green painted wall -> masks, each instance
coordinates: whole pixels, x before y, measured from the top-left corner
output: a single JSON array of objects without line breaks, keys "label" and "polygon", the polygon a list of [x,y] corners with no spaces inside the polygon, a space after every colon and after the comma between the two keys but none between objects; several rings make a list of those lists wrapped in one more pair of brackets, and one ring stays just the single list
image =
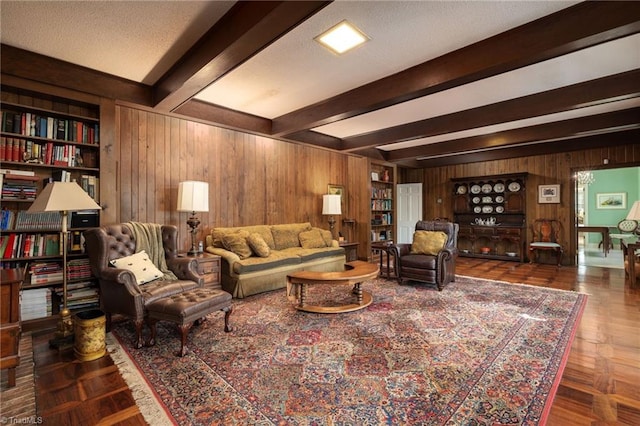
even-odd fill
[{"label": "green painted wall", "polygon": [[[629,167],[624,168],[592,171],[595,179],[592,184],[588,185],[587,192],[587,200],[586,215],[588,224],[594,226],[604,226],[616,227],[618,222],[625,218],[634,201],[640,200],[640,167]],[[624,208],[602,208],[597,206],[598,194],[612,194],[625,194],[626,198],[626,204]],[[588,243],[598,243],[601,238],[598,234],[589,233],[588,236]]]}]

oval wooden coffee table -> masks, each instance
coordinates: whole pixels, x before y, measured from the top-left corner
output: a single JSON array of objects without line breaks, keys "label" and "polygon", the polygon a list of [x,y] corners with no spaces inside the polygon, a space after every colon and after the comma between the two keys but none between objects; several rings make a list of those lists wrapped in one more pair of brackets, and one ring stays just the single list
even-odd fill
[{"label": "oval wooden coffee table", "polygon": [[[330,272],[302,271],[293,273],[287,276],[288,287],[295,291],[298,303],[295,308],[302,311],[318,313],[340,313],[353,311],[365,308],[372,303],[372,297],[371,293],[362,290],[361,283],[367,280],[377,278],[379,271],[378,265],[362,261],[346,262],[344,271]],[[356,303],[337,306],[325,306],[311,305],[307,303],[307,287],[310,285],[319,285],[322,284],[345,284],[353,286],[352,293],[355,295]]]}]

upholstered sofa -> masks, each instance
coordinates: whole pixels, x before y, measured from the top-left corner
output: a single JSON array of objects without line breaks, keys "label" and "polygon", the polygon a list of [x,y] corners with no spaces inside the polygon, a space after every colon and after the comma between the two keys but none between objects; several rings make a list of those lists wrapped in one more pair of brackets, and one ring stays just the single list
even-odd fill
[{"label": "upholstered sofa", "polygon": [[221,276],[222,288],[237,298],[241,298],[268,291],[285,288],[287,275],[293,272],[305,270],[316,271],[335,271],[342,270],[346,261],[344,249],[333,239],[330,231],[314,227],[309,223],[293,223],[278,225],[262,225],[238,227],[213,228],[206,238],[206,251],[221,256]]}]

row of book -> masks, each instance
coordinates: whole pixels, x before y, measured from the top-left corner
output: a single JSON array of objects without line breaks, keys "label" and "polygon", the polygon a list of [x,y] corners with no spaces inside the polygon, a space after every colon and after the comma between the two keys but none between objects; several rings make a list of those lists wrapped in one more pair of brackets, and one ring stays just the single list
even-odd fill
[{"label": "row of book", "polygon": [[[27,320],[47,317],[52,315],[54,311],[53,307],[57,305],[57,313],[63,308],[63,287],[57,287],[53,288],[26,288],[21,290],[20,295],[21,320]],[[67,306],[71,311],[99,307],[99,291],[92,280],[67,284]]]},{"label": "row of book", "polygon": [[0,139],[0,161],[26,162],[29,163],[49,165],[69,167],[96,167],[96,156],[95,152],[90,155],[83,155],[86,151],[78,146],[66,144],[62,145],[51,142],[39,142],[23,139],[7,137],[2,136]]},{"label": "row of book", "polygon": [[[54,211],[50,212],[37,212],[30,213],[25,210],[19,211],[4,209],[0,212],[0,230],[17,230],[15,231],[26,230],[53,231],[60,230],[62,226],[62,215],[58,212]],[[69,227],[70,216],[68,216],[67,224]]]},{"label": "row of book", "polygon": [[374,199],[392,199],[393,197],[392,198],[393,193],[392,188],[377,188],[373,187],[371,191],[371,198]]},{"label": "row of book", "polygon": [[371,240],[372,242],[385,241],[392,241],[393,239],[391,230],[382,230],[378,231],[372,230],[371,233]]},{"label": "row of book", "polygon": [[371,210],[392,210],[393,208],[393,201],[389,199],[374,199],[372,200],[371,201]]},{"label": "row of book", "polygon": [[2,110],[2,131],[27,136],[37,137],[88,144],[99,144],[99,125],[96,123],[87,123],[77,120],[38,115],[30,112],[21,112],[6,110]]},{"label": "row of book", "polygon": [[372,217],[371,221],[371,225],[391,225],[392,223],[392,214],[390,213],[384,213],[382,214],[374,214]]},{"label": "row of book", "polygon": [[1,192],[1,198],[4,200],[35,200],[38,189],[37,181],[40,179],[34,176],[10,175],[2,174],[1,183],[2,187]]},{"label": "row of book", "polygon": [[20,293],[20,304],[21,318],[23,321],[33,319],[46,317],[52,315],[52,293],[50,288],[37,288],[35,289],[23,289]]},{"label": "row of book", "polygon": [[50,234],[33,234],[11,233],[9,234],[4,234],[0,236],[0,251],[3,259],[21,258],[47,256],[54,256],[61,255],[60,237],[60,233]]}]

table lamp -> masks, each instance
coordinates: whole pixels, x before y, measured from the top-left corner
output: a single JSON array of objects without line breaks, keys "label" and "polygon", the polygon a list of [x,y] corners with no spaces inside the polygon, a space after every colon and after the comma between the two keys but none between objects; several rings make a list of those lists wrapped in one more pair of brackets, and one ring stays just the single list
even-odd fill
[{"label": "table lamp", "polygon": [[27,211],[31,213],[57,211],[61,213],[61,239],[63,258],[63,307],[61,311],[55,338],[50,341],[50,345],[59,349],[71,343],[73,335],[73,321],[68,307],[67,294],[68,277],[67,272],[68,232],[68,212],[86,210],[98,210],[102,208],[75,182],[56,182],[49,182],[40,193]]},{"label": "table lamp", "polygon": [[324,194],[323,197],[323,204],[322,215],[329,215],[328,223],[329,221],[330,229],[333,236],[333,231],[336,221],[334,217],[336,215],[341,215],[341,195],[337,194]]},{"label": "table lamp", "polygon": [[192,255],[199,253],[196,243],[196,238],[197,228],[201,222],[196,216],[196,212],[209,212],[209,200],[208,193],[209,185],[207,182],[195,181],[185,181],[179,183],[178,196],[178,201],[177,210],[184,212],[191,212],[191,215],[187,221],[188,226],[191,228],[191,249],[187,254]]}]

